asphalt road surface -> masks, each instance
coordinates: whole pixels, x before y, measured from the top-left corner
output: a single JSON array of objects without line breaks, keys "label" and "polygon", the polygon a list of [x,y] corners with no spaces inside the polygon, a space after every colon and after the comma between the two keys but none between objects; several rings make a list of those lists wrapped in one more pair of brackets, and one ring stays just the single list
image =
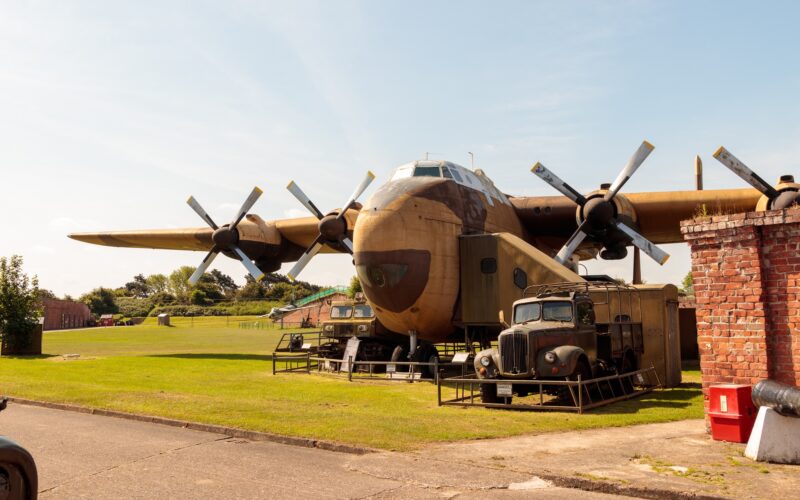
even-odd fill
[{"label": "asphalt road surface", "polygon": [[40,498],[339,498],[613,498],[609,495],[559,488],[528,474],[481,466],[424,458],[418,455],[393,453],[355,455],[266,442],[237,439],[222,435],[130,420],[13,404],[0,415],[0,434],[6,435],[28,449],[36,460],[39,472]]}]

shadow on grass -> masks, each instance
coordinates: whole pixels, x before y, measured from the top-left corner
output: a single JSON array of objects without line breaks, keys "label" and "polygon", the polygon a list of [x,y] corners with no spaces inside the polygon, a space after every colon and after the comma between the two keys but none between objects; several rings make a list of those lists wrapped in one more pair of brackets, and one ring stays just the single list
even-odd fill
[{"label": "shadow on grass", "polygon": [[637,413],[649,409],[664,409],[662,410],[689,408],[692,404],[690,401],[701,396],[702,392],[698,389],[683,387],[678,388],[651,392],[632,399],[623,401],[593,410],[592,413],[603,414],[626,414]]},{"label": "shadow on grass", "polygon": [[5,355],[0,356],[0,359],[19,359],[23,360],[25,359],[32,360],[45,359],[62,356],[59,354],[51,354],[29,355],[7,355],[3,354]]},{"label": "shadow on grass", "polygon": [[234,360],[267,361],[272,361],[272,355],[270,354],[262,355],[252,354],[218,353],[176,353],[172,354],[153,354],[146,357],[169,358],[207,360]]}]

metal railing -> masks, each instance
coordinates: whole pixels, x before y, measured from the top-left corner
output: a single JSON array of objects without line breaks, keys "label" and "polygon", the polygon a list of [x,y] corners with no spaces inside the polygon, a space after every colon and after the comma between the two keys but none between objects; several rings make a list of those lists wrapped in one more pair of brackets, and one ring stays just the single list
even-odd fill
[{"label": "metal railing", "polygon": [[[473,375],[460,377],[440,378],[438,382],[438,405],[443,406],[480,406],[484,407],[534,411],[575,411],[579,413],[605,405],[639,396],[661,387],[660,381],[654,366],[631,372],[583,380],[540,380],[480,379]],[[486,391],[492,384],[491,394],[496,395],[497,402],[483,402],[480,392],[482,385]],[[443,392],[449,389],[455,391],[455,395],[449,399],[443,398]],[[513,403],[515,391],[518,399],[517,403]],[[525,396],[519,396],[519,392],[524,392]]]}]

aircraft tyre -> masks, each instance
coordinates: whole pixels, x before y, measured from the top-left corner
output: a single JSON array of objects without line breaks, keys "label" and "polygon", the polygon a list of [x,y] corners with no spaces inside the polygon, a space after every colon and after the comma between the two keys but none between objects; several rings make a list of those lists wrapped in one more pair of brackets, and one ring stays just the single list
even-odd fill
[{"label": "aircraft tyre", "polygon": [[[417,349],[413,357],[413,361],[425,363],[433,363],[439,360],[438,351],[434,345],[430,344],[422,344]],[[421,373],[423,378],[431,379],[435,378],[435,366],[425,366],[420,368]]]}]

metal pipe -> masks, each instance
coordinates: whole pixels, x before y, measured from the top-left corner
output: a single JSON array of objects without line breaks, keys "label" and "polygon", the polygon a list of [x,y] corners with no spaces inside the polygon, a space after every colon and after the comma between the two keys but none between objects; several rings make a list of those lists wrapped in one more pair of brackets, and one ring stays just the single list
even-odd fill
[{"label": "metal pipe", "polygon": [[800,388],[794,387],[771,380],[763,380],[756,384],[752,391],[752,400],[756,407],[764,406],[771,408],[783,416],[800,417]]}]

